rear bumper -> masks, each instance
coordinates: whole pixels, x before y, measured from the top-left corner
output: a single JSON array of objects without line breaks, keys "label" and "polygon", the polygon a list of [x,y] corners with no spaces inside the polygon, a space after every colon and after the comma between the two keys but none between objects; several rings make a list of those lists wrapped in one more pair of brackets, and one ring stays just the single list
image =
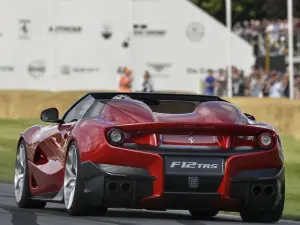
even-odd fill
[{"label": "rear bumper", "polygon": [[[223,176],[204,176],[200,178],[199,190],[192,188],[188,188],[188,180],[183,178],[186,176],[179,175],[178,185],[174,186],[174,191],[165,189],[167,185],[164,185],[164,192],[162,196],[157,196],[153,197],[153,189],[154,183],[157,178],[153,176],[145,169],[130,167],[124,167],[96,164],[88,161],[81,164],[80,174],[80,178],[85,187],[84,192],[84,198],[87,203],[93,205],[100,205],[115,208],[135,208],[158,209],[200,209],[213,208],[221,210],[238,211],[243,207],[259,209],[270,209],[279,202],[280,198],[281,188],[284,182],[284,166],[278,169],[252,170],[237,172],[231,179],[231,183],[228,197],[224,197],[213,188],[212,184],[222,183]],[[186,185],[185,191],[181,188]]]},{"label": "rear bumper", "polygon": [[[144,208],[151,209],[183,209],[212,207],[227,211],[238,211],[242,207],[269,208],[280,200],[280,189],[284,182],[284,166],[281,147],[279,144],[272,149],[266,151],[260,150],[220,149],[222,150],[194,147],[176,149],[174,145],[169,148],[160,148],[148,149],[144,146],[139,146],[135,149],[131,149],[112,146],[108,144],[99,148],[99,144],[95,143],[84,151],[81,157],[82,161],[81,178],[85,185],[85,194],[90,203],[112,207]],[[212,167],[207,170],[179,170],[178,163],[197,161],[197,166],[204,161],[205,165],[221,165],[222,169],[213,171]],[[114,182],[120,185],[124,183],[131,183],[131,193],[121,193],[120,188],[113,193],[106,188],[109,182]],[[253,195],[251,191],[254,185],[259,185],[263,189],[270,186],[276,191],[272,196],[261,195]],[[198,177],[199,184],[197,188],[189,188],[188,181],[190,176]],[[102,163],[113,165],[121,165],[127,167],[110,167],[103,168]],[[170,170],[173,162],[178,170]],[[183,166],[188,169],[187,164]]]}]

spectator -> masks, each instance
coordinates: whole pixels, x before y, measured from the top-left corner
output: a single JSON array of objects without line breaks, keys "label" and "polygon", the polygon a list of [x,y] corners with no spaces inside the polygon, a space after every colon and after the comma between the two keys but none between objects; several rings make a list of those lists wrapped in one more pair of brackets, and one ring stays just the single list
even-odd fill
[{"label": "spectator", "polygon": [[[234,67],[232,67],[232,86],[233,96],[241,96],[264,97],[269,97],[273,98],[284,97],[289,97],[290,89],[289,81],[289,77],[288,73],[284,74],[283,72],[274,70],[270,72],[266,71],[262,68],[253,67],[252,72],[248,75],[244,75],[243,71],[241,71]],[[214,92],[219,96],[225,95],[227,91],[227,76],[223,69],[219,69],[219,73],[215,79],[212,75],[212,70],[209,70],[208,76],[205,79],[205,84],[206,86],[205,93],[210,95]],[[300,67],[295,66],[294,75],[294,85],[293,89],[294,93],[294,99],[300,99]],[[223,81],[226,85],[221,84]],[[286,70],[289,68],[287,66]],[[212,85],[215,83],[217,85]]]},{"label": "spectator", "polygon": [[233,96],[244,96],[245,92],[245,87],[244,72],[242,71],[240,71],[236,73],[234,77],[233,75],[232,87],[233,85]]},{"label": "spectator", "polygon": [[250,80],[250,87],[249,85],[250,91],[250,96],[255,97],[262,97],[262,90],[263,86],[260,74],[258,73],[257,73],[253,75]]},{"label": "spectator", "polygon": [[282,91],[283,86],[282,79],[281,75],[277,74],[273,74],[270,87],[269,92],[269,97],[276,98],[280,98],[282,95],[283,89]]},{"label": "spectator", "polygon": [[219,72],[217,78],[217,88],[216,92],[218,96],[221,96],[226,95],[226,90],[227,86],[226,88],[227,82],[227,76],[224,69],[219,69]]},{"label": "spectator", "polygon": [[121,75],[119,85],[119,91],[124,92],[131,92],[132,90],[132,83],[133,79],[132,77],[132,73],[131,69],[127,68],[125,68],[124,71],[125,72]]},{"label": "spectator", "polygon": [[289,78],[288,74],[285,74],[282,81],[282,91],[281,89],[282,93],[282,97],[283,96],[288,98],[290,94],[289,93],[289,88],[290,90],[289,85]]},{"label": "spectator", "polygon": [[[255,54],[259,56],[263,56],[266,54],[267,38],[268,37],[270,45],[270,53],[273,55],[288,55],[288,44],[287,40],[288,34],[288,20],[265,20],[265,19],[261,21],[257,20],[238,22],[233,26],[233,31],[238,35],[247,41],[253,46]],[[294,18],[294,48],[296,55],[300,55],[300,22],[299,18]]]},{"label": "spectator", "polygon": [[213,75],[213,71],[214,70],[210,69],[208,70],[208,74],[204,81],[205,87],[205,94],[208,95],[214,95],[215,93],[216,80],[214,76]]},{"label": "spectator", "polygon": [[153,92],[153,85],[151,79],[151,77],[148,71],[145,71],[144,75],[143,88],[143,92]]},{"label": "spectator", "polygon": [[300,75],[296,75],[294,78],[294,99],[300,99]]}]

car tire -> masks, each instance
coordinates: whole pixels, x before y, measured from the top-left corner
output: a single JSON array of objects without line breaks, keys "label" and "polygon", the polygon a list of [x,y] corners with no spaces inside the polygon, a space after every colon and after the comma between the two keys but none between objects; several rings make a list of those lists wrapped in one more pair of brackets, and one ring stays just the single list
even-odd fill
[{"label": "car tire", "polygon": [[93,207],[89,205],[84,200],[84,184],[78,179],[80,176],[80,168],[81,162],[80,157],[80,153],[76,142],[73,140],[68,149],[65,162],[64,181],[64,201],[65,207],[67,211],[70,216],[83,216],[92,214],[93,215],[97,213],[97,215],[103,215],[107,212],[107,208],[103,207]]},{"label": "car tire", "polygon": [[189,210],[190,213],[193,217],[198,218],[210,218],[215,216],[220,212],[217,210],[213,210],[214,209],[210,210]]},{"label": "car tire", "polygon": [[33,208],[40,209],[45,207],[47,203],[48,202],[33,200],[31,198],[30,183],[28,166],[27,151],[26,144],[24,140],[21,140],[18,145],[17,149],[15,165],[14,186],[15,201],[19,208]]},{"label": "car tire", "polygon": [[273,223],[277,222],[281,219],[284,208],[285,200],[285,184],[283,184],[281,191],[281,193],[282,197],[280,201],[274,209],[269,211],[264,211],[256,212],[252,210],[249,210],[245,209],[239,213],[243,221],[246,222],[265,223]]}]

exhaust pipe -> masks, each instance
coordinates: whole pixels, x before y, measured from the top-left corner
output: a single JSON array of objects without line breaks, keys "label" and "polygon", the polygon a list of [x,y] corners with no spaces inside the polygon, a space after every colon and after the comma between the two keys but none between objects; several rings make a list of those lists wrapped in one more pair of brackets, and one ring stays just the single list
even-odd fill
[{"label": "exhaust pipe", "polygon": [[118,187],[117,183],[113,182],[109,182],[107,185],[107,189],[111,192],[116,192]]},{"label": "exhaust pipe", "polygon": [[253,186],[251,190],[253,195],[256,196],[258,196],[262,194],[262,190],[261,186],[255,186],[257,185]]},{"label": "exhaust pipe", "polygon": [[120,190],[122,193],[126,193],[126,194],[131,192],[132,188],[131,189],[131,184],[129,183],[123,183],[121,184],[120,185]]},{"label": "exhaust pipe", "polygon": [[269,196],[273,196],[275,194],[275,190],[273,186],[266,186],[264,190],[264,193]]}]

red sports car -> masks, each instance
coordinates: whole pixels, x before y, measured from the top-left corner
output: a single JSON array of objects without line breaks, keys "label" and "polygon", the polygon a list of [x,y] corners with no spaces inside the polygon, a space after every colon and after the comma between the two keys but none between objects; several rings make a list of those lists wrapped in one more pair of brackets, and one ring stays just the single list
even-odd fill
[{"label": "red sports car", "polygon": [[255,117],[244,113],[234,105],[216,96],[190,95],[175,94],[123,93],[88,93],[70,107],[60,120],[57,108],[50,108],[41,112],[41,120],[55,124],[49,126],[35,125],[22,132],[18,141],[14,181],[16,204],[22,208],[44,208],[47,202],[64,203],[66,209],[71,216],[97,210],[99,214],[104,214],[108,208],[134,208],[154,210],[180,209],[188,210],[193,217],[213,217],[221,210],[239,212],[244,221],[265,222],[275,222],[280,219],[284,208],[285,190],[284,160],[281,142],[278,132],[273,126],[255,121]]}]

